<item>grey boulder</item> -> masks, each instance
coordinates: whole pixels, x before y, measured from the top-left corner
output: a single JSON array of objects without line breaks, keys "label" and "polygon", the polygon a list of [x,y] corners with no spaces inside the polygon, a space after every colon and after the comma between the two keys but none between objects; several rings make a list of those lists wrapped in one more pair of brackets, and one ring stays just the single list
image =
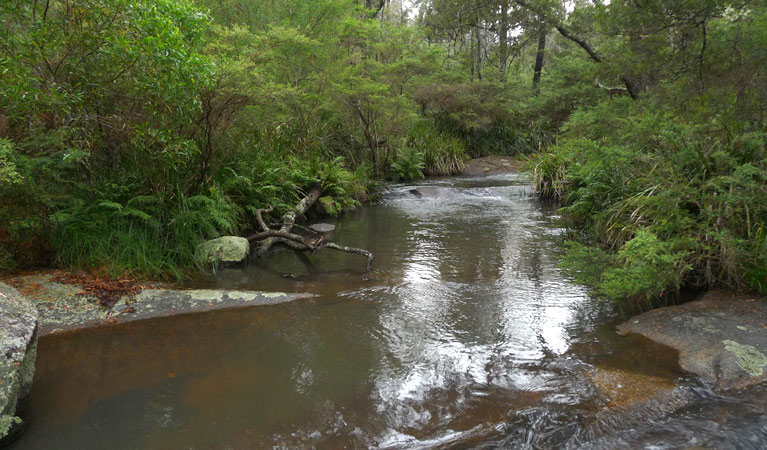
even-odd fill
[{"label": "grey boulder", "polygon": [[18,414],[31,387],[34,372],[37,344],[37,333],[38,313],[34,305],[19,294],[17,290],[5,284],[0,281],[0,446],[6,444],[20,432],[22,423]]},{"label": "grey boulder", "polygon": [[246,262],[250,251],[250,245],[248,239],[236,236],[226,236],[208,241],[200,245],[197,250],[198,259],[205,264],[214,264],[220,266],[235,266]]}]

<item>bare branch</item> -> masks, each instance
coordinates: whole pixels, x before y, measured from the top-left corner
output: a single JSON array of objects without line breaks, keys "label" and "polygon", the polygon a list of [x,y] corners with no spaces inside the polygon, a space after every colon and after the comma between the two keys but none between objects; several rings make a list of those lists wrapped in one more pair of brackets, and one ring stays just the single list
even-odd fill
[{"label": "bare branch", "polygon": [[251,235],[247,239],[253,241],[258,241],[271,238],[279,238],[285,243],[291,242],[300,244],[304,248],[289,245],[296,250],[305,250],[316,251],[323,248],[327,248],[349,253],[359,254],[366,257],[368,261],[366,267],[366,273],[371,270],[374,259],[373,253],[363,249],[341,245],[328,241],[324,241],[324,236],[314,239],[310,239],[293,233],[276,230],[270,230]]}]

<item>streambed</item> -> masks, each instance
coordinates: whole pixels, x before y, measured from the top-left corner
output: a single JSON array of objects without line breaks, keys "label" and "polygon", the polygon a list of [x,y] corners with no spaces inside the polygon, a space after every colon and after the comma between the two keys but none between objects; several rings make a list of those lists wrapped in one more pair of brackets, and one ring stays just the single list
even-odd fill
[{"label": "streambed", "polygon": [[300,256],[283,250],[266,261],[240,269],[230,269],[190,283],[187,287],[312,293],[318,296],[283,304],[148,320],[41,337],[36,377],[25,416],[29,428],[11,449],[105,449],[398,448],[614,448],[621,447],[678,448],[705,446],[717,448],[762,448],[767,445],[767,394],[763,386],[724,397],[715,395],[678,368],[676,351],[637,336],[619,337],[613,329],[622,316],[609,304],[596,301],[557,268],[561,230],[555,225],[556,211],[531,196],[528,181],[514,174],[432,180],[393,187],[382,203],[348,213],[338,222],[333,241],[370,250],[377,256],[371,279],[363,279],[364,258],[332,251]]}]

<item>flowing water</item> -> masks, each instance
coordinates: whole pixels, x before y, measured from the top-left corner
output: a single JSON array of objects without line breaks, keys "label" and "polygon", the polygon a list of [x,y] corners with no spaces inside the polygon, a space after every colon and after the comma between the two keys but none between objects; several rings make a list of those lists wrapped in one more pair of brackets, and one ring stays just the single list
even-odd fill
[{"label": "flowing water", "polygon": [[[317,293],[316,297],[291,303],[158,319],[49,336],[40,339],[36,379],[25,416],[29,427],[12,449],[453,448],[684,448],[698,446],[717,448],[758,448],[767,446],[766,394],[763,387],[729,397],[716,397],[680,372],[675,352],[637,336],[619,337],[613,331],[619,315],[569,280],[556,265],[561,232],[554,223],[555,211],[532,198],[526,181],[514,174],[489,177],[433,180],[411,186],[394,186],[382,203],[345,214],[332,237],[337,243],[367,248],[377,255],[373,273],[366,280],[362,256],[326,251],[302,256],[282,250],[263,262],[196,281],[189,286]],[[659,392],[661,399],[637,409],[631,406]]]}]

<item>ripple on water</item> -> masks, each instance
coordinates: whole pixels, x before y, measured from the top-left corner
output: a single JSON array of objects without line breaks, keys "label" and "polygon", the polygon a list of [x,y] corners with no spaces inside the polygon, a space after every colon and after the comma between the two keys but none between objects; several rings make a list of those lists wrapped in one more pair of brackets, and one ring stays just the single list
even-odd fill
[{"label": "ripple on water", "polygon": [[[338,252],[319,252],[299,257],[290,252],[277,252],[268,259],[240,269],[224,270],[189,286],[318,293],[318,297],[295,303],[141,322],[41,338],[37,377],[27,414],[31,427],[11,449],[184,448],[557,448],[565,445],[604,448],[721,444],[731,437],[745,449],[753,442],[764,443],[764,405],[745,402],[752,395],[764,400],[765,392],[737,394],[735,399],[699,398],[678,372],[674,357],[662,348],[614,335],[611,305],[598,303],[559,271],[556,251],[561,231],[553,222],[556,213],[530,196],[525,180],[513,174],[481,178],[456,178],[392,187],[381,204],[350,212],[336,222],[335,242],[369,249],[377,255],[371,279],[363,280],[364,260]],[[656,384],[676,396],[659,417],[631,407],[633,401],[653,399]],[[637,388],[628,393],[621,387],[629,382]]]}]

